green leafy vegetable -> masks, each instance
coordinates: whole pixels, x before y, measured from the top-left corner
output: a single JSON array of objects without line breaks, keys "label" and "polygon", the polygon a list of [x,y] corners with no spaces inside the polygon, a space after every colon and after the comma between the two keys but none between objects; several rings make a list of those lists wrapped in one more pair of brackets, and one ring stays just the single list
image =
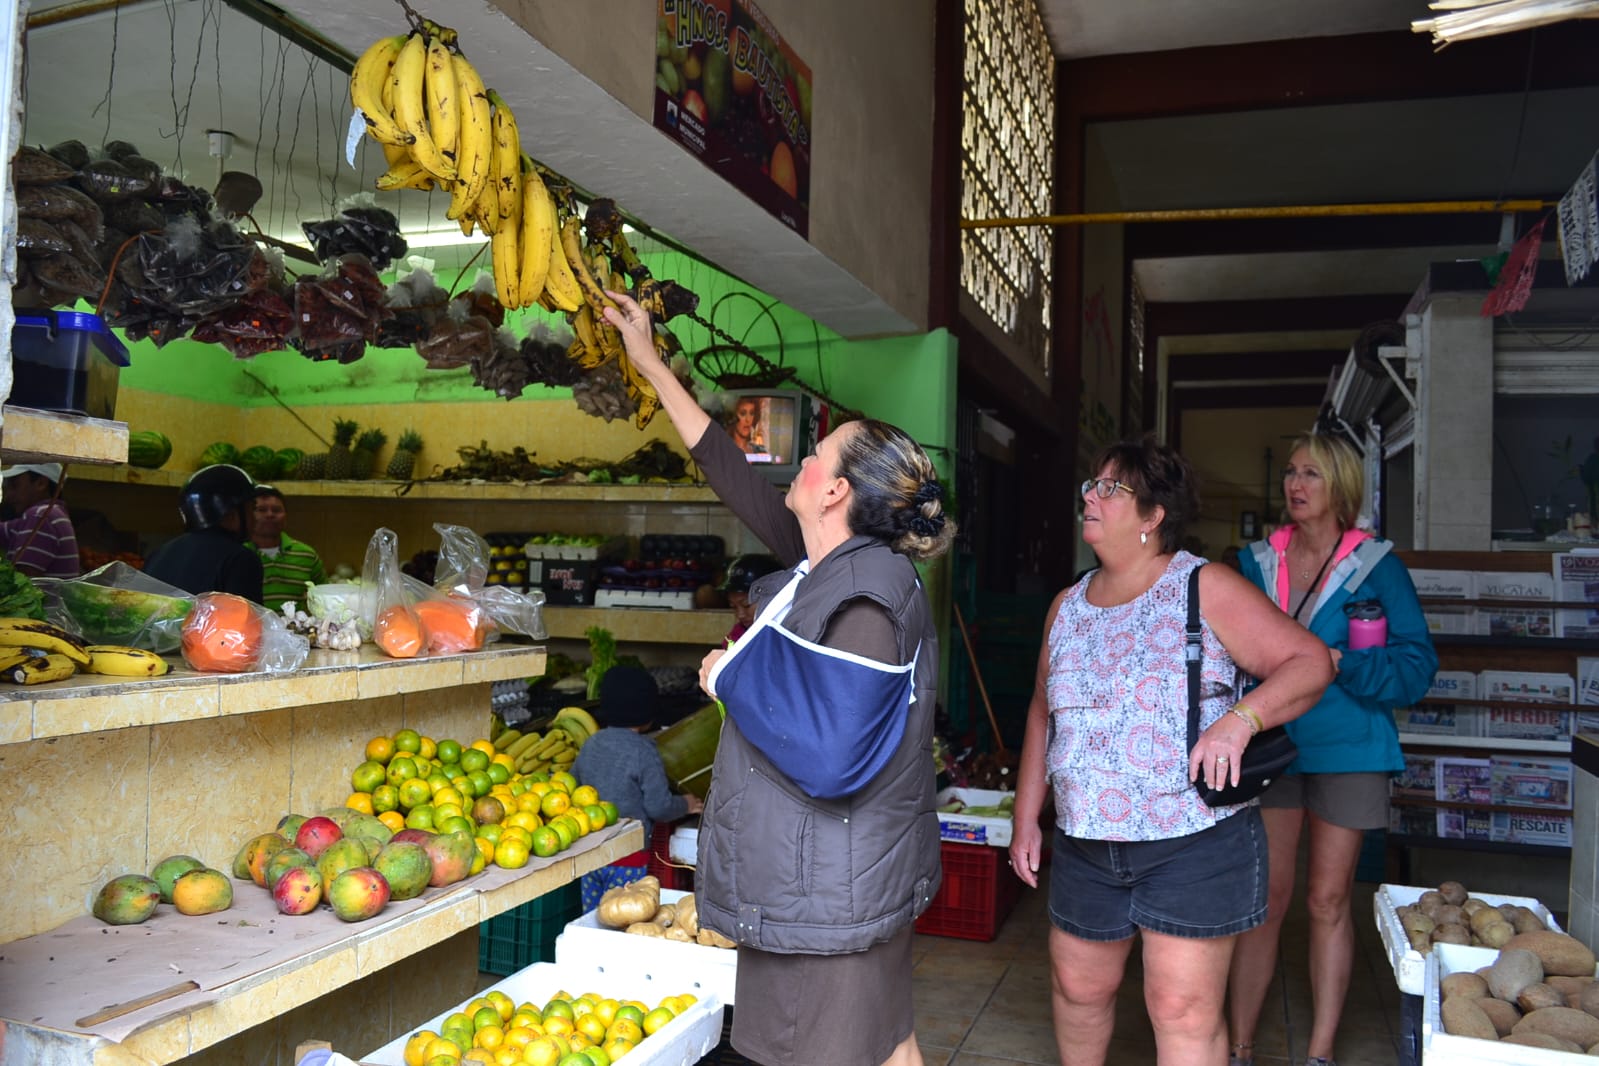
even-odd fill
[{"label": "green leafy vegetable", "polygon": [[588,699],[598,699],[601,680],[606,672],[616,663],[616,641],[614,635],[608,630],[599,626],[593,626],[584,631],[589,643],[591,662],[585,673],[588,684]]},{"label": "green leafy vegetable", "polygon": [[19,571],[8,561],[0,559],[0,617],[23,617],[42,620],[44,616],[42,593],[27,576]]}]

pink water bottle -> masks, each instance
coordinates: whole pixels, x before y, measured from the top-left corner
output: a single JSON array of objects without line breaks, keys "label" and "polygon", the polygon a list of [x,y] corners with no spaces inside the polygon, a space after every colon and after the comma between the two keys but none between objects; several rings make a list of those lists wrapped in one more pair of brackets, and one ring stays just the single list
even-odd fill
[{"label": "pink water bottle", "polygon": [[1385,613],[1380,602],[1373,600],[1347,604],[1344,609],[1348,620],[1348,647],[1353,650],[1385,646],[1387,629]]}]

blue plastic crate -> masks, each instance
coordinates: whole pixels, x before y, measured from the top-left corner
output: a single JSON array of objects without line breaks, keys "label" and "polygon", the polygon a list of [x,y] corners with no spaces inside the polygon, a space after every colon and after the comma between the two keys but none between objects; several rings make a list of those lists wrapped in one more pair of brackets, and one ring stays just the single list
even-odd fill
[{"label": "blue plastic crate", "polygon": [[572,882],[481,923],[479,930],[479,971],[506,977],[538,962],[554,962],[554,942],[568,923],[582,915],[580,885]]}]

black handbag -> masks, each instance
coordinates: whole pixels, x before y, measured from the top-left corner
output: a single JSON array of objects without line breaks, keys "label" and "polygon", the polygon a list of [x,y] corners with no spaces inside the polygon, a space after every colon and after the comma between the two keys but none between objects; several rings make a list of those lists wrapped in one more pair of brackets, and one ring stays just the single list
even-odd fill
[{"label": "black handbag", "polygon": [[[1237,805],[1256,798],[1285,771],[1297,756],[1297,747],[1283,726],[1273,726],[1251,737],[1242,755],[1239,783],[1218,788],[1208,787],[1202,774],[1193,782],[1203,802],[1210,807]],[[1199,575],[1201,567],[1191,569],[1188,586],[1185,648],[1188,700],[1188,752],[1192,751],[1199,737],[1202,657],[1202,634],[1199,603]]]}]

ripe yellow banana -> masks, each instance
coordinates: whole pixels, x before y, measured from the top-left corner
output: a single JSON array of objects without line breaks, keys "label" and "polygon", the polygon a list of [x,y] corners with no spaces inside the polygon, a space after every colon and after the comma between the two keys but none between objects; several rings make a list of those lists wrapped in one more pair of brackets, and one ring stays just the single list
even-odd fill
[{"label": "ripe yellow banana", "polygon": [[456,177],[455,165],[443,156],[430,134],[427,119],[425,80],[428,56],[427,45],[421,34],[414,34],[406,41],[394,63],[392,73],[392,91],[395,119],[400,128],[412,135],[411,149],[416,160],[440,181],[453,181]]},{"label": "ripe yellow banana", "polygon": [[463,55],[457,53],[452,56],[460,105],[460,116],[456,155],[457,183],[452,189],[451,202],[446,214],[449,219],[464,218],[481,195],[491,176],[493,137],[491,127],[492,109],[480,76]]},{"label": "ripe yellow banana", "polygon": [[520,286],[519,307],[531,306],[543,290],[550,263],[549,249],[555,223],[555,207],[553,199],[538,172],[529,161],[523,172],[524,188],[520,258]]},{"label": "ripe yellow banana", "polygon": [[150,651],[125,646],[105,645],[88,645],[87,649],[91,662],[82,669],[87,673],[130,677],[159,676],[167,673],[170,667],[166,660]]},{"label": "ripe yellow banana", "polygon": [[615,306],[614,302],[602,291],[585,258],[581,242],[581,221],[575,214],[567,218],[560,230],[561,246],[570,269],[585,301],[594,311],[597,326],[610,326],[603,320],[603,308]]},{"label": "ripe yellow banana", "polygon": [[549,255],[550,260],[545,279],[545,292],[557,309],[569,313],[576,312],[586,306],[582,291],[566,257],[561,239],[562,227],[558,225],[552,228]]},{"label": "ripe yellow banana", "polygon": [[587,736],[591,736],[600,730],[600,725],[590,712],[584,708],[572,705],[560,709],[557,713],[557,718],[571,718],[583,726]]},{"label": "ripe yellow banana", "polygon": [[432,33],[428,37],[423,87],[429,134],[440,153],[451,162],[451,166],[458,171],[458,138],[461,117],[459,100],[457,94],[457,75],[451,52],[440,34]]},{"label": "ripe yellow banana", "polygon": [[520,216],[523,182],[521,163],[522,158],[518,127],[514,114],[497,92],[488,89],[488,97],[493,105],[491,126],[494,143],[494,174],[499,217],[503,221]]},{"label": "ripe yellow banana", "polygon": [[433,189],[435,183],[434,178],[421,163],[414,158],[408,156],[403,161],[391,165],[391,169],[377,179],[374,186],[381,190],[414,189],[423,190]]},{"label": "ripe yellow banana", "polygon": [[75,636],[49,623],[33,619],[9,617],[0,619],[0,647],[13,647],[34,648],[47,653],[63,654],[76,665],[87,665],[90,660],[84,642]]},{"label": "ripe yellow banana", "polygon": [[52,653],[42,656],[30,657],[0,673],[0,678],[15,684],[30,685],[51,682],[66,679],[76,672],[77,664],[65,654]]},{"label": "ripe yellow banana", "polygon": [[499,229],[494,234],[491,241],[491,255],[497,297],[504,308],[513,310],[521,308],[520,297],[521,291],[520,276],[521,205],[519,201],[510,216],[502,216],[499,220]]},{"label": "ripe yellow banana", "polygon": [[477,199],[468,209],[462,218],[470,218],[489,236],[493,236],[500,229],[500,220],[498,210],[498,177],[492,150],[487,169],[487,179]]},{"label": "ripe yellow banana", "polygon": [[369,134],[382,143],[396,145],[410,145],[415,137],[396,123],[386,97],[396,61],[407,41],[405,34],[381,39],[373,43],[357,61],[352,71],[350,89],[352,104],[361,111]]}]

